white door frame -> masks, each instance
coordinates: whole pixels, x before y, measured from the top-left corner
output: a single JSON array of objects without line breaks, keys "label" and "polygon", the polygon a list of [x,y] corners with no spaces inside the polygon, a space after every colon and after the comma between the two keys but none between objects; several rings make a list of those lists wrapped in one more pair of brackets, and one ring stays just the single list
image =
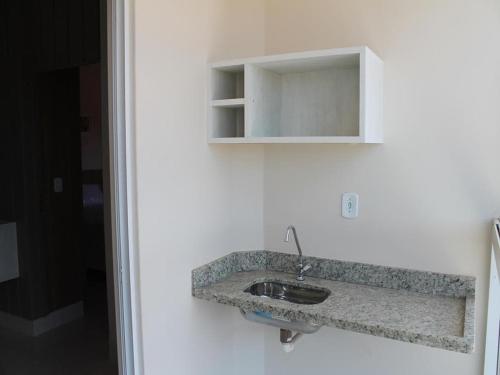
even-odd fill
[{"label": "white door frame", "polygon": [[487,318],[487,325],[485,345],[484,375],[498,375],[499,363],[499,348],[500,308],[500,224],[500,220],[498,219],[493,221],[492,236],[492,242],[490,266],[490,273],[489,294]]},{"label": "white door frame", "polygon": [[141,338],[139,285],[139,268],[137,248],[135,161],[134,98],[133,55],[133,0],[107,0],[107,39],[108,95],[110,171],[110,195],[113,259],[114,290],[118,363],[120,375],[139,375],[143,373]]}]

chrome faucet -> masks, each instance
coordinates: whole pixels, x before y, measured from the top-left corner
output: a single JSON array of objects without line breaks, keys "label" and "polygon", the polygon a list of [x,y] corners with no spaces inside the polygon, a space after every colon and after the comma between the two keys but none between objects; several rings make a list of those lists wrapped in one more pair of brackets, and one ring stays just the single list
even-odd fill
[{"label": "chrome faucet", "polygon": [[299,255],[299,262],[297,266],[298,270],[297,273],[296,280],[300,281],[304,281],[304,274],[307,270],[311,269],[311,265],[309,264],[304,266],[303,264],[303,260],[302,251],[299,242],[296,230],[294,226],[290,225],[287,229],[286,234],[284,241],[289,243],[290,232],[293,232],[294,238]]}]

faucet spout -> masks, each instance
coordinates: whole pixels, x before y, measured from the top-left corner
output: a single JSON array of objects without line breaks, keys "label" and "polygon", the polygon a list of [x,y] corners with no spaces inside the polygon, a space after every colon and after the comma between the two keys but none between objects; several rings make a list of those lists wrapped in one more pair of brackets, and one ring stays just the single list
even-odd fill
[{"label": "faucet spout", "polygon": [[304,279],[304,272],[305,272],[311,268],[311,266],[306,264],[305,268],[303,264],[303,259],[302,250],[300,245],[295,227],[293,225],[289,225],[287,229],[284,241],[289,243],[290,237],[290,233],[293,233],[294,238],[298,253],[299,253],[299,262],[297,266],[298,270],[296,279],[299,281],[303,281]]},{"label": "faucet spout", "polygon": [[302,250],[300,245],[295,227],[292,225],[291,225],[287,227],[287,229],[285,238],[284,242],[289,242],[290,234],[292,232],[299,255],[299,264],[302,265]]}]

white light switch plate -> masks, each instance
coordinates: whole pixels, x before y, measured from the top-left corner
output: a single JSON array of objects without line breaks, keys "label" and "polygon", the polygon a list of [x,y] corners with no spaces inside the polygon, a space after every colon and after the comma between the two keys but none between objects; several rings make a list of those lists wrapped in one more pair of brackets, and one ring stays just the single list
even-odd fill
[{"label": "white light switch plate", "polygon": [[352,219],[357,217],[358,216],[359,208],[359,195],[356,193],[343,193],[342,196],[342,217]]},{"label": "white light switch plate", "polygon": [[53,189],[55,193],[62,193],[63,191],[63,179],[60,177],[55,177],[53,180]]}]

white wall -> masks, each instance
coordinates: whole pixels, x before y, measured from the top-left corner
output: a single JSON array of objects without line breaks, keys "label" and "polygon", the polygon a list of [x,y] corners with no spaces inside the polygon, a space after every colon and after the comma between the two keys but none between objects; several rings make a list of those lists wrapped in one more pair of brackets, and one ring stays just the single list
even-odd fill
[{"label": "white wall", "polygon": [[261,146],[239,147],[207,146],[205,125],[207,69],[209,59],[262,54],[264,46],[264,7],[261,1],[207,0],[143,0],[135,2],[137,168],[140,276],[140,284],[145,374],[212,374],[222,375],[263,373],[263,328],[242,321],[236,309],[191,298],[190,270],[236,249],[263,248],[262,219],[263,187],[263,151]]},{"label": "white wall", "polygon": [[[477,349],[475,354],[466,355],[326,328],[299,343],[293,356],[280,352],[277,332],[266,332],[266,374],[295,374],[331,372],[342,374],[481,374],[489,253],[488,243],[491,218],[500,215],[500,2],[493,0],[430,0],[424,1],[370,0],[269,0],[267,5],[266,53],[275,53],[368,44],[385,62],[385,145],[270,146],[265,148],[264,203],[265,246],[272,249],[290,249],[282,240],[284,227],[291,222],[297,226],[304,251],[309,255],[478,276],[477,325]],[[360,217],[353,221],[340,218],[340,195],[344,190],[360,193]]]},{"label": "white wall", "polygon": [[[479,374],[482,362],[488,251],[488,234],[491,217],[500,215],[500,176],[497,165],[500,135],[500,5],[497,0],[424,0],[420,1],[370,0],[143,0],[135,2],[137,162],[140,268],[145,374],[302,374],[306,373],[375,374]],[[292,355],[280,352],[277,330],[253,325],[240,318],[236,309],[193,299],[190,295],[190,269],[234,250],[258,248],[291,249],[282,243],[283,229],[290,223],[297,224],[305,252],[310,255],[478,276],[477,326],[478,342],[476,354],[466,355],[327,328],[301,341]],[[385,145],[207,145],[205,140],[206,66],[207,60],[367,44],[385,60]],[[361,197],[360,217],[352,222],[340,219],[340,193],[355,190]]]}]

